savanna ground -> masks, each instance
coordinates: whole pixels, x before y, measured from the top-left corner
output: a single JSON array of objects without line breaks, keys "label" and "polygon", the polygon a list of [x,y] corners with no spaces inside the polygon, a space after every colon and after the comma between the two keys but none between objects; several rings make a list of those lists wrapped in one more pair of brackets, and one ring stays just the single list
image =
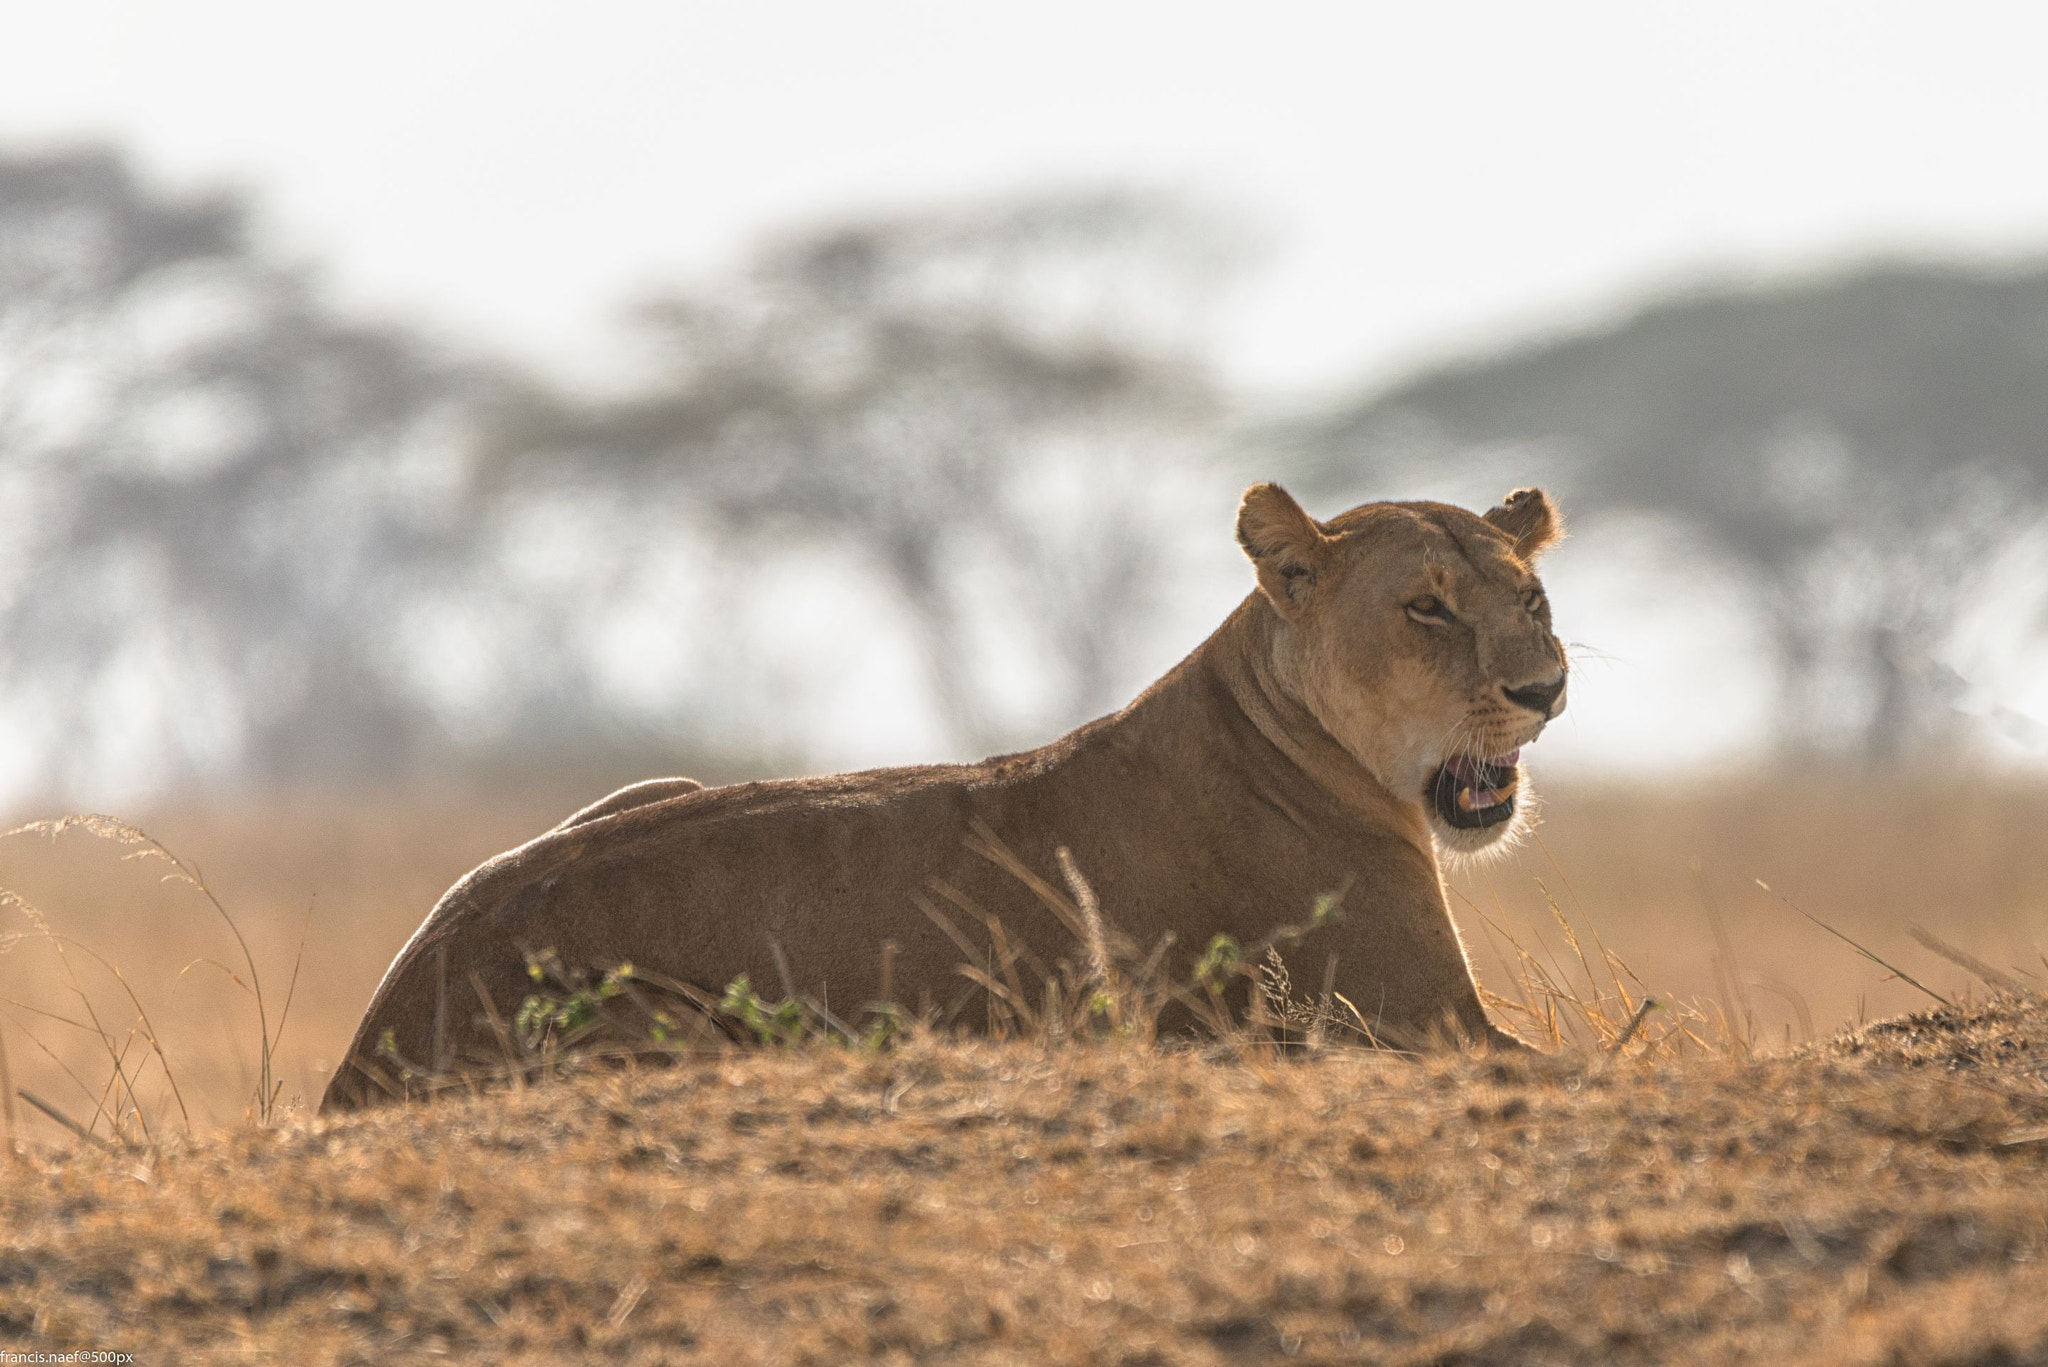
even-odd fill
[{"label": "savanna ground", "polygon": [[[85,1141],[18,1101],[0,1208],[0,1351],[126,1351],[139,1361],[389,1361],[447,1353],[476,1360],[1158,1362],[1345,1359],[1396,1362],[2048,1362],[2048,1010],[2038,998],[2048,937],[2048,789],[1935,779],[1849,782],[1813,776],[1672,792],[1559,788],[1540,841],[1506,862],[1456,874],[1461,922],[1503,1022],[1556,1052],[1550,1059],[1399,1061],[1343,1045],[1278,1053],[1259,1036],[1165,1051],[1112,1042],[965,1042],[913,1035],[881,1053],[825,1044],[713,1053],[321,1123],[307,1113],[385,962],[443,887],[478,859],[556,820],[581,794],[545,803],[312,803],[250,811],[179,809],[141,823],[195,867],[247,936],[274,1036],[302,932],[304,961],[273,1053],[269,1123],[251,1124],[262,1054],[247,961],[210,902],[88,832],[0,841],[0,878],[74,943],[69,961],[135,1088],[109,1090],[110,1059],[51,945],[16,907],[0,982],[11,1083],[92,1131]],[[121,967],[162,1048],[129,1036],[133,1005],[86,949]],[[1906,983],[1793,909],[1797,905],[1919,981]],[[1660,1001],[1617,1052],[1609,1047],[1647,991]]]}]

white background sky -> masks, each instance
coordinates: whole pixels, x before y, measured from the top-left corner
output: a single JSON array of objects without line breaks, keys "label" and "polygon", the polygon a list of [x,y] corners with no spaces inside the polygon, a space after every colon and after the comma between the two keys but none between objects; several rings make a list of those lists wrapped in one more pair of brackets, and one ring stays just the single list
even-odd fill
[{"label": "white background sky", "polygon": [[[906,3],[848,0],[732,4],[419,0],[311,6],[266,0],[0,0],[0,142],[17,146],[106,137],[134,151],[144,171],[174,185],[236,185],[257,193],[273,237],[322,266],[339,297],[593,375],[603,367],[613,310],[638,288],[719,270],[761,230],[869,209],[1054,184],[1134,181],[1201,193],[1251,218],[1271,251],[1222,319],[1221,358],[1242,383],[1281,393],[1364,383],[1504,334],[1567,324],[1702,274],[1798,271],[1874,254],[2018,254],[2048,249],[2048,7],[2033,4],[1609,3],[1492,4]],[[1584,672],[1561,749],[1626,756],[1681,726],[1651,701],[1717,650],[1708,603],[1692,618],[1562,557],[1557,572],[1585,606],[1578,635],[1614,657]],[[1713,709],[1719,744],[1742,732],[1762,693]]]},{"label": "white background sky", "polygon": [[314,6],[263,0],[0,0],[0,137],[14,143],[111,136],[170,181],[243,184],[260,192],[276,235],[326,264],[341,295],[546,357],[591,363],[613,307],[637,286],[716,269],[761,228],[867,207],[1083,179],[1132,179],[1197,190],[1250,213],[1268,234],[1272,257],[1227,318],[1226,361],[1243,380],[1287,389],[1380,376],[1506,329],[1551,325],[1698,272],[1794,269],[1872,251],[2031,251],[2048,242],[2048,7],[2031,4],[1628,3],[1466,4],[943,3],[416,0]]}]

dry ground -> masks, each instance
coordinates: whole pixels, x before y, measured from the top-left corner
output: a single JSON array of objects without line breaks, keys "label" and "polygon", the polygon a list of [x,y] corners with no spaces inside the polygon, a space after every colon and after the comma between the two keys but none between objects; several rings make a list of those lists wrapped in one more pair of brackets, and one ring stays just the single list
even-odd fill
[{"label": "dry ground", "polygon": [[[20,905],[0,905],[0,1058],[20,1086],[92,1126],[85,1143],[23,1104],[1,1113],[23,1156],[0,1159],[0,1352],[100,1349],[152,1360],[394,1361],[445,1353],[480,1361],[1236,1362],[1281,1359],[1446,1362],[2048,1363],[2048,1012],[2035,997],[1983,998],[1977,978],[2037,988],[2048,978],[2048,787],[2015,782],[1778,774],[1675,790],[1554,786],[1541,838],[1505,862],[1453,874],[1459,916],[1487,986],[1557,1017],[1562,1055],[1549,1061],[1404,1063],[1336,1047],[1307,1056],[918,1040],[881,1055],[840,1048],[740,1052],[321,1125],[305,1115],[385,964],[448,882],[596,794],[355,802],[334,797],[171,809],[143,823],[197,867],[245,932],[273,1026],[277,1124],[249,1125],[261,1051],[248,962],[212,905],[88,833],[0,840],[0,879],[71,943],[68,967]],[[1759,878],[1950,1000],[1980,1006],[1836,1033],[1930,1000],[1754,885]],[[1620,1058],[1598,1049],[1646,989],[1667,1000]],[[1984,960],[1987,977],[1914,942],[1915,923]],[[109,1099],[106,1035],[119,1043],[134,1095]],[[274,1034],[303,925],[305,959],[281,1042]],[[136,1000],[149,1010],[163,1053],[133,1032]],[[1541,1037],[1544,1020],[1509,1013],[1504,1023]]]},{"label": "dry ground", "polygon": [[76,1145],[27,1152],[0,1184],[0,1349],[132,1352],[137,1362],[395,1362],[441,1355],[490,1362],[1430,1363],[2045,1363],[2048,1345],[2048,1004],[2006,997],[1867,1027],[1786,1057],[1403,1062],[1343,1049],[1299,1057],[923,1041],[881,1055],[831,1047],[739,1051],[653,1068],[167,1146],[156,1155]]}]

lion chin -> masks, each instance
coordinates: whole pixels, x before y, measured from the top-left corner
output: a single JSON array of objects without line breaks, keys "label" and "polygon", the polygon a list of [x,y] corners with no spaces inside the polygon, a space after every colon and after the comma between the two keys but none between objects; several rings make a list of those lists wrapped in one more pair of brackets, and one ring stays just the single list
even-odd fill
[{"label": "lion chin", "polygon": [[1500,855],[1514,848],[1532,827],[1537,795],[1522,771],[1519,747],[1486,759],[1459,755],[1440,764],[1425,783],[1423,801],[1437,845],[1446,854],[1468,858]]}]

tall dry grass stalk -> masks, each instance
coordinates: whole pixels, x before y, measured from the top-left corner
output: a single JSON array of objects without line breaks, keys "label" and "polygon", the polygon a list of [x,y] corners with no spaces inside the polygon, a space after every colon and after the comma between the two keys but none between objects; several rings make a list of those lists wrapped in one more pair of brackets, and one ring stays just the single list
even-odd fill
[{"label": "tall dry grass stalk", "polygon": [[16,1156],[16,1090],[14,1085],[12,1069],[9,1061],[4,1030],[0,1030],[0,1128],[0,1138],[10,1159]]},{"label": "tall dry grass stalk", "polygon": [[[93,1102],[89,1118],[81,1124],[50,1103],[12,1086],[9,1091],[85,1138],[96,1139],[103,1121],[115,1143],[156,1148],[159,1134],[137,1085],[151,1060],[158,1065],[188,1140],[193,1134],[192,1117],[178,1076],[150,1013],[120,967],[91,946],[54,929],[45,913],[14,890],[0,887],[0,908],[14,908],[28,921],[31,930],[0,935],[0,955],[28,943],[43,943],[55,954],[81,1016],[67,1016],[9,997],[7,1005],[94,1038],[108,1058],[108,1079],[95,1091],[19,1018],[8,1012],[15,1024]],[[96,814],[77,814],[26,824],[0,834],[0,839],[37,835],[53,841],[69,830],[78,830],[129,849],[123,861],[157,861],[171,866],[159,881],[182,885],[195,891],[226,926],[240,950],[247,981],[230,966],[205,955],[186,963],[177,973],[179,978],[199,966],[211,966],[254,998],[258,1039],[258,1078],[250,1109],[256,1124],[272,1124],[282,1083],[276,1079],[276,1051],[289,1014],[303,956],[304,936],[282,1010],[274,1023],[269,1013],[255,956],[237,921],[206,882],[198,866],[179,857],[149,833],[118,818]],[[71,959],[76,952],[113,978],[133,1015],[124,1023],[102,1014]],[[148,1047],[140,1066],[130,1062],[138,1040]]]}]

